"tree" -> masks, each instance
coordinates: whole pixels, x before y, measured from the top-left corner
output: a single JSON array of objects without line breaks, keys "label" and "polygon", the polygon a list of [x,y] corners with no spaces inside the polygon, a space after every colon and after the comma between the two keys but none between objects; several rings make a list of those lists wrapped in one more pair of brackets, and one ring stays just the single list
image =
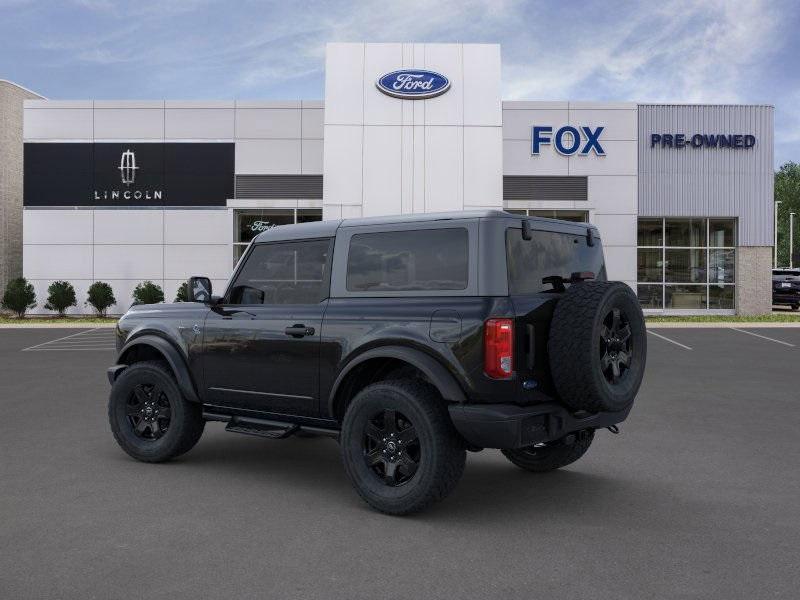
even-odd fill
[{"label": "tree", "polygon": [[94,283],[88,288],[87,304],[91,305],[101,317],[105,317],[109,307],[117,303],[114,296],[113,291],[110,285],[104,282],[99,281]]},{"label": "tree", "polygon": [[174,302],[188,302],[188,282],[183,282],[178,289]]},{"label": "tree", "polygon": [[48,288],[48,297],[45,306],[46,310],[52,310],[57,311],[59,317],[64,317],[67,308],[77,305],[75,290],[71,283],[64,281],[54,281]]},{"label": "tree", "polygon": [[152,304],[159,303],[164,301],[164,294],[161,287],[148,280],[137,285],[133,292],[132,296],[136,304]]},{"label": "tree", "polygon": [[[789,235],[790,213],[795,212],[795,232],[794,249],[796,255],[800,250],[800,211],[800,164],[793,162],[787,162],[781,166],[775,174],[775,184],[774,199],[781,202],[778,209],[778,265],[785,267],[789,265]],[[796,267],[798,261],[794,261]]]},{"label": "tree", "polygon": [[0,304],[3,308],[13,311],[20,318],[24,318],[26,311],[36,306],[36,295],[33,286],[25,278],[21,277],[9,282],[4,293]]}]

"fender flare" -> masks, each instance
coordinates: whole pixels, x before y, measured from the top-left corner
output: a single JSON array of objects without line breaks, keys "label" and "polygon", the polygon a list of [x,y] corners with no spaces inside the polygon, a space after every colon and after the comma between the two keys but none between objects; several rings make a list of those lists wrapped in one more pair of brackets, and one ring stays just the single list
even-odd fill
[{"label": "fender flare", "polygon": [[392,358],[404,361],[422,371],[439,392],[445,401],[457,403],[465,403],[467,398],[453,375],[439,362],[429,355],[417,349],[399,346],[382,346],[367,351],[359,355],[346,364],[340,371],[332,385],[328,400],[328,415],[334,415],[335,403],[336,396],[343,381],[358,365],[375,358]]},{"label": "fender flare", "polygon": [[[196,391],[185,360],[179,351],[172,343],[157,335],[145,334],[132,339],[124,345],[119,354],[118,363],[127,365],[123,359],[127,352],[137,346],[150,346],[163,355],[175,376],[177,384],[188,401],[201,403]],[[121,369],[114,374],[117,376],[125,369]]]}]

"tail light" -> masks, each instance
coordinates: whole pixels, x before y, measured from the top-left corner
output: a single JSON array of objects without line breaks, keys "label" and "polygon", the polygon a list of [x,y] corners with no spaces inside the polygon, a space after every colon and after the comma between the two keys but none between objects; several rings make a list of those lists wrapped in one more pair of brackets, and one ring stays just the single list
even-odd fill
[{"label": "tail light", "polygon": [[489,319],[485,322],[484,331],[484,371],[490,377],[497,379],[505,379],[510,378],[513,372],[513,319]]}]

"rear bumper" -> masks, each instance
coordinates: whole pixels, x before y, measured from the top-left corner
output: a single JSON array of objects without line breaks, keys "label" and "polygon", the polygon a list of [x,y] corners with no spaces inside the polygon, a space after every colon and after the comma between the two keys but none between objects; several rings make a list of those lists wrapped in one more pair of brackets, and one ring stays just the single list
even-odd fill
[{"label": "rear bumper", "polygon": [[521,406],[506,404],[453,404],[449,406],[450,417],[457,430],[468,443],[476,447],[487,448],[515,449],[558,439],[572,432],[590,428],[602,428],[617,424],[625,420],[630,412],[632,404],[622,411],[600,413],[577,417],[558,403],[544,403],[532,406]]},{"label": "rear bumper", "polygon": [[772,296],[772,304],[778,304],[782,305],[784,304],[789,305],[796,304],[800,304],[800,294],[795,292],[796,293],[791,293],[775,291]]}]

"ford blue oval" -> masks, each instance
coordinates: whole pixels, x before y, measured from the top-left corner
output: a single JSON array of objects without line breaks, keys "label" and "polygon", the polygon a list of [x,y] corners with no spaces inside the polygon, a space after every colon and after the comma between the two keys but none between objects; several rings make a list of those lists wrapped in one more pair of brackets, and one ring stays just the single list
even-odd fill
[{"label": "ford blue oval", "polygon": [[406,99],[426,99],[441,95],[449,89],[450,83],[447,77],[436,72],[426,70],[409,69],[395,71],[381,76],[376,82],[376,86],[381,92],[394,97]]}]

